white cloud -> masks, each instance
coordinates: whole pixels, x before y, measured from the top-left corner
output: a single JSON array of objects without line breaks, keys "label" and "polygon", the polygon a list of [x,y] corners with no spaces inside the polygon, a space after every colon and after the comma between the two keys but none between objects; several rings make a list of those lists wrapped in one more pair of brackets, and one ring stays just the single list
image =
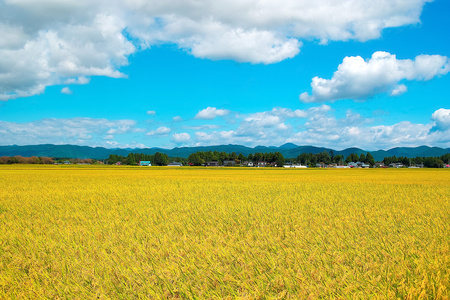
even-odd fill
[{"label": "white cloud", "polygon": [[[303,39],[326,41],[366,40],[378,38],[383,29],[419,23],[422,9],[427,0],[391,0],[369,1],[339,0],[284,0],[280,2],[250,0],[206,1],[155,0],[149,1],[137,0],[123,1],[89,0],[69,1],[47,0],[43,1],[21,0],[0,0],[0,83],[0,101],[35,95],[44,92],[46,86],[61,84],[86,84],[91,76],[125,77],[119,69],[128,64],[128,57],[137,51],[162,43],[174,44],[197,57],[212,59],[232,59],[240,62],[261,63],[275,63],[299,54]],[[427,62],[424,67],[429,67]]]},{"label": "white cloud", "polygon": [[69,95],[73,94],[73,93],[72,89],[71,91],[69,87],[65,87],[61,89],[61,93]]},{"label": "white cloud", "polygon": [[130,143],[120,143],[116,141],[107,141],[106,143],[108,146],[108,148],[121,148],[134,149],[138,149],[147,148],[144,144],[140,143],[138,143],[134,141]]},{"label": "white cloud", "polygon": [[160,127],[155,130],[151,131],[146,134],[147,136],[162,135],[166,135],[170,133],[171,131],[171,129],[164,126]]},{"label": "white cloud", "polygon": [[218,109],[214,107],[207,107],[207,108],[200,111],[196,114],[195,119],[207,120],[211,120],[217,117],[218,116],[224,116],[229,114],[230,112],[229,110],[223,109]]},{"label": "white cloud", "polygon": [[438,130],[449,130],[450,128],[450,109],[446,109],[442,108],[433,113],[432,115],[432,119],[435,123],[435,125],[433,129]]},{"label": "white cloud", "polygon": [[81,77],[69,78],[63,82],[66,84],[81,84],[79,85],[88,84],[90,82],[90,78],[89,78],[83,76],[79,76]]},{"label": "white cloud", "polygon": [[[450,109],[440,108],[431,115],[431,120],[425,124],[417,124],[405,121],[390,125],[379,125],[374,123],[376,119],[366,118],[357,113],[350,111],[343,117],[337,117],[333,109],[327,104],[304,110],[294,110],[286,108],[275,108],[269,111],[258,112],[244,115],[237,115],[237,126],[230,130],[203,131],[215,128],[203,127],[193,134],[186,132],[172,134],[171,141],[177,145],[200,145],[241,144],[250,146],[265,145],[279,145],[290,142],[300,145],[323,146],[338,149],[356,146],[365,149],[384,149],[400,146],[411,146],[428,145],[446,147],[450,147]],[[20,145],[37,144],[69,144],[127,148],[142,146],[139,142],[145,139],[145,133],[140,129],[136,127],[136,122],[132,120],[115,120],[83,118],[59,119],[50,118],[31,122],[21,123],[0,121],[0,145],[7,145],[16,144]],[[151,135],[166,135],[170,133],[170,128],[162,126],[154,130]],[[122,143],[118,140],[131,138],[136,141]]]},{"label": "white cloud", "polygon": [[[345,118],[339,119],[329,114],[325,114],[309,118],[302,131],[297,132],[294,136],[285,141],[303,145],[309,144],[319,146],[324,146],[336,149],[337,145],[341,148],[354,147],[354,146],[366,149],[388,149],[399,146],[439,145],[443,147],[450,147],[450,129],[444,127],[437,130],[432,130],[434,123],[424,124],[416,124],[406,121],[391,125],[371,125],[372,120],[366,119],[359,115],[349,112]],[[433,118],[438,119],[443,110],[441,109],[433,114]]]},{"label": "white cloud", "polygon": [[197,130],[202,130],[217,129],[221,127],[220,125],[202,125],[198,126],[183,126],[184,129]]},{"label": "white cloud", "polygon": [[187,133],[175,133],[174,135],[173,133],[172,140],[176,143],[184,143],[188,142],[191,138],[191,136]]},{"label": "white cloud", "polygon": [[[329,105],[323,105],[305,110],[292,110],[284,108],[275,108],[270,111],[262,112],[241,116],[241,121],[238,127],[232,130],[207,132],[201,131],[196,132],[191,144],[198,145],[241,144],[249,146],[266,145],[279,145],[289,142],[301,145],[310,145],[340,149],[351,147],[359,147],[363,149],[386,149],[400,146],[438,145],[442,147],[450,147],[450,109],[439,109],[432,114],[432,121],[428,124],[416,124],[406,121],[391,125],[373,125],[374,120],[366,118],[349,110],[344,118],[337,118]],[[293,126],[289,123],[296,120],[303,120],[307,122]]]},{"label": "white cloud", "polygon": [[[196,28],[196,31],[210,31],[203,33],[208,35],[208,37],[193,36],[176,42],[183,48],[186,48],[193,55],[201,58],[206,57],[213,60],[228,59],[232,59],[239,62],[254,62],[267,64],[274,63],[296,56],[300,51],[301,43],[296,39],[283,37],[271,31],[254,29],[246,30],[242,28],[235,28],[216,22],[212,24],[209,20],[202,24],[191,24],[197,27],[202,27],[204,29]],[[177,19],[174,23],[179,22]]]},{"label": "white cloud", "polygon": [[150,110],[146,112],[146,114],[152,116],[156,115],[156,111],[152,110]]},{"label": "white cloud", "polygon": [[127,56],[135,52],[135,46],[124,37],[122,33],[124,24],[117,16],[101,14],[99,10],[95,15],[88,13],[82,18],[82,10],[89,7],[82,1],[75,5],[67,2],[63,3],[55,3],[51,0],[47,3],[22,1],[2,3],[0,14],[0,32],[5,23],[15,31],[19,31],[19,39],[0,48],[0,80],[2,84],[0,88],[0,100],[6,100],[29,96],[42,93],[46,86],[75,81],[79,84],[86,83],[84,76],[107,76],[116,78],[126,76],[118,71],[120,67],[127,64]]},{"label": "white cloud", "polygon": [[249,145],[253,146],[260,145],[274,145],[283,143],[287,136],[294,133],[291,125],[284,123],[288,120],[295,119],[306,119],[311,113],[315,113],[324,110],[328,111],[330,108],[326,104],[320,107],[307,110],[293,110],[285,108],[274,108],[270,111],[260,112],[239,116],[241,120],[239,126],[235,130],[223,131],[216,131],[208,133],[201,131],[195,133],[197,140],[201,143],[210,145],[217,144],[228,144],[228,143]]},{"label": "white cloud", "polygon": [[407,91],[407,87],[403,84],[399,83],[404,80],[429,80],[437,76],[447,74],[450,70],[450,63],[448,57],[437,55],[419,55],[413,60],[408,59],[400,60],[396,58],[396,56],[386,52],[374,52],[370,60],[365,61],[361,56],[351,57],[345,57],[331,79],[325,79],[317,77],[313,78],[311,83],[312,91],[311,95],[305,92],[300,95],[300,100],[304,102],[317,102],[330,101],[342,99],[358,99],[363,100],[381,93],[389,93],[394,96],[399,95]]},{"label": "white cloud", "polygon": [[179,116],[176,116],[171,119],[175,122],[180,122],[184,119],[183,118]]},{"label": "white cloud", "polygon": [[391,96],[397,96],[402,94],[406,92],[407,90],[407,88],[404,84],[400,84],[395,87],[391,93]]},{"label": "white cloud", "polygon": [[57,119],[51,118],[41,120],[23,123],[10,122],[0,121],[0,140],[2,145],[10,145],[15,144],[19,145],[42,144],[64,144],[91,145],[104,138],[109,139],[114,134],[124,134],[133,131],[137,123],[132,120],[113,120],[85,118]]}]

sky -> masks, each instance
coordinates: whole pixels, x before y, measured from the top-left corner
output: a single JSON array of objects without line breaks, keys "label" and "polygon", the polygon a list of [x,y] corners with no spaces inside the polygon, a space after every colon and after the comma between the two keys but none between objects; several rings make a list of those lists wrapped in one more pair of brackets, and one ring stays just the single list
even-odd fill
[{"label": "sky", "polygon": [[450,147],[450,17],[450,1],[444,0],[278,0],[235,0],[217,1],[195,0],[76,0],[0,0],[0,145],[68,144],[112,148],[166,148],[231,144],[277,146],[287,143],[325,147],[341,150],[350,147],[372,150],[420,146]]}]

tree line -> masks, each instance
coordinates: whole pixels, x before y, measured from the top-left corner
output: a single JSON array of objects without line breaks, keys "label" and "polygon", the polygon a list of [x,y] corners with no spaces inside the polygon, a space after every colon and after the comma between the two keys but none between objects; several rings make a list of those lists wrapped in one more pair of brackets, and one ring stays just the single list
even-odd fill
[{"label": "tree line", "polygon": [[68,162],[72,164],[82,163],[83,164],[90,164],[101,163],[103,162],[98,160],[92,159],[84,159],[62,158],[55,158],[42,156],[38,157],[37,156],[25,157],[17,155],[18,156],[4,156],[0,157],[0,164],[51,164]]},{"label": "tree line", "polygon": [[440,168],[445,164],[449,164],[450,162],[450,153],[445,154],[439,157],[421,157],[409,158],[400,156],[400,157],[393,156],[391,157],[385,157],[382,162],[386,165],[388,165],[394,163],[400,163],[405,166],[412,166],[420,164],[423,164],[424,167],[431,168]]},{"label": "tree line", "polygon": [[374,166],[375,162],[374,158],[368,151],[366,154],[362,153],[359,155],[355,153],[351,153],[350,155],[345,158],[344,156],[339,154],[335,155],[333,150],[328,151],[324,151],[316,154],[310,153],[303,153],[298,155],[296,159],[292,159],[291,162],[309,166],[314,167],[318,164],[323,164],[328,165],[332,164],[341,165],[347,164],[351,162],[360,162]]},{"label": "tree line", "polygon": [[[158,152],[152,155],[139,153],[130,153],[126,156],[111,154],[107,160],[84,159],[62,158],[54,158],[42,156],[39,157],[35,156],[28,157],[16,156],[4,156],[0,157],[0,164],[46,164],[63,163],[67,161],[73,164],[79,163],[90,164],[101,164],[105,163],[110,164],[136,165],[141,161],[150,161],[153,165],[160,166],[164,166],[168,165],[170,161],[180,162],[184,165],[192,165],[199,166],[211,161],[218,162],[219,165],[223,165],[225,161],[233,161],[237,164],[242,164],[245,162],[251,162],[255,164],[262,161],[279,166],[283,166],[286,162],[290,163],[306,165],[310,167],[314,167],[318,164],[334,164],[343,165],[352,162],[362,162],[374,167],[375,163],[374,157],[368,152],[359,154],[352,153],[346,157],[342,155],[334,155],[333,150],[316,153],[303,153],[294,158],[285,158],[280,152],[268,153],[254,153],[246,156],[241,153],[238,154],[234,152],[230,153],[214,151],[201,151],[193,153],[187,158],[177,157],[169,157],[167,154]],[[428,168],[439,168],[446,164],[450,164],[450,153],[437,157],[420,157],[410,158],[399,156],[385,157],[382,162],[387,166],[392,163],[400,163],[406,166],[412,166],[420,164]]]},{"label": "tree line", "polygon": [[115,164],[119,163],[123,165],[137,165],[141,161],[150,161],[152,165],[160,166],[164,166],[168,165],[171,160],[174,161],[182,162],[182,163],[186,162],[186,159],[176,157],[171,159],[167,154],[159,152],[154,153],[156,154],[150,155],[152,154],[133,153],[129,153],[127,157],[123,156],[111,154],[107,160],[107,164]]},{"label": "tree line", "polygon": [[272,164],[276,164],[279,166],[283,166],[285,163],[285,159],[283,155],[279,152],[262,153],[258,153],[250,154],[246,156],[241,153],[237,154],[234,152],[230,153],[214,151],[200,151],[190,154],[187,160],[189,164],[193,165],[198,166],[202,165],[208,162],[218,162],[219,165],[224,165],[224,161],[233,161],[237,164],[243,164],[244,162],[248,162],[257,163],[263,161]]}]

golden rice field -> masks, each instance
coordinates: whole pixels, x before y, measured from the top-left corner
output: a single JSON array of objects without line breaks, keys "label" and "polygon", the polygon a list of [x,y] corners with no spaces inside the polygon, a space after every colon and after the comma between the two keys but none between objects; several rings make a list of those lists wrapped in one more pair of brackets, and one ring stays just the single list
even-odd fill
[{"label": "golden rice field", "polygon": [[309,299],[450,299],[450,170],[412,169],[328,170],[212,168],[190,168],[103,166],[49,166],[14,165],[0,167],[0,299]]}]

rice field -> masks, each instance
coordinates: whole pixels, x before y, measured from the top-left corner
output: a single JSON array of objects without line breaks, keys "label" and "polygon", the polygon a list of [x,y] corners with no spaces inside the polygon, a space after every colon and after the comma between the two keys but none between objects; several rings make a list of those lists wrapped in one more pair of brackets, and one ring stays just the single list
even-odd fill
[{"label": "rice field", "polygon": [[323,299],[450,299],[450,171],[432,169],[348,169],[336,170],[312,169],[176,168],[161,167],[2,165],[0,171],[0,299]]}]

